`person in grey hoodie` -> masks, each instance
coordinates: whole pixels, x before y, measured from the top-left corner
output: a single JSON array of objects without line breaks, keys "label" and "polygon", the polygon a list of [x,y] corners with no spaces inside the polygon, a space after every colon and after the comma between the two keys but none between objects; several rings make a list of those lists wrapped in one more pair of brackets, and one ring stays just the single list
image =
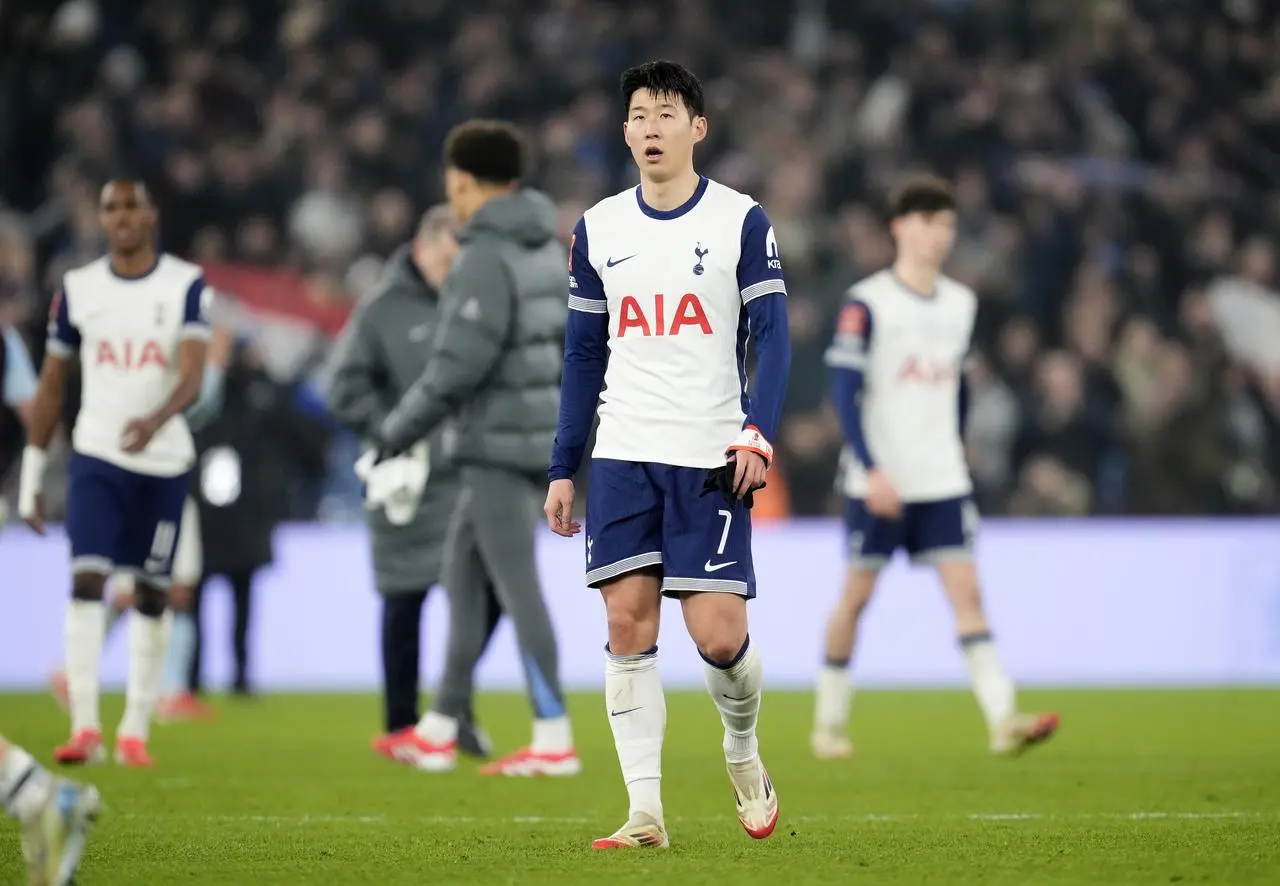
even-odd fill
[{"label": "person in grey hoodie", "polygon": [[449,525],[444,571],[451,607],[451,630],[445,675],[432,707],[400,753],[428,771],[453,769],[462,702],[470,696],[470,676],[484,647],[494,601],[511,618],[525,668],[535,719],[531,745],[481,770],[494,775],[572,775],[580,770],[560,685],[556,642],[534,562],[535,529],[541,518],[545,463],[557,429],[562,342],[566,317],[567,251],[556,239],[556,209],[549,196],[521,186],[527,160],[524,139],[512,125],[496,121],[474,120],[459,125],[447,137],[444,148],[446,194],[459,222],[460,251],[443,287],[443,313],[425,371],[378,426],[378,459],[401,454],[449,420],[453,430],[450,454],[461,475],[461,491]]},{"label": "person in grey hoodie", "polygon": [[[458,250],[452,210],[443,203],[424,214],[413,240],[401,246],[389,258],[380,280],[355,309],[330,355],[325,369],[327,406],[337,420],[365,440],[373,439],[386,415],[424,371],[441,317],[439,293]],[[418,721],[421,611],[430,589],[441,582],[446,529],[460,489],[456,468],[443,456],[445,428],[440,426],[427,436],[430,470],[418,507],[407,522],[393,521],[382,507],[367,510],[377,588],[383,599],[381,632],[385,734],[374,741],[375,750],[395,760],[395,736],[412,731]],[[461,750],[476,756],[488,756],[487,738],[471,725],[470,689],[457,702]],[[496,606],[484,627],[483,647],[498,622]]]}]

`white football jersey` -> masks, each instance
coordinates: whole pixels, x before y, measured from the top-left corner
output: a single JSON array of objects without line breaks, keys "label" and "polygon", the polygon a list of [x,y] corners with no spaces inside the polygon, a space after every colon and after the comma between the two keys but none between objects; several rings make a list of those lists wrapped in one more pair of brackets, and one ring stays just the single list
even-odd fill
[{"label": "white football jersey", "polygon": [[128,454],[120,446],[125,425],[158,409],[171,395],[179,379],[179,343],[187,338],[208,338],[209,328],[204,314],[211,291],[206,288],[200,267],[164,253],[150,272],[134,279],[117,276],[106,257],[68,272],[52,309],[47,350],[60,356],[80,355],[82,380],[81,405],[72,440],[74,450],[134,472],[156,476],[175,476],[189,470],[195,460],[195,446],[183,415],[176,415],[160,428],[142,453]]},{"label": "white football jersey", "polygon": [[603,200],[587,211],[573,234],[569,307],[574,310],[608,314],[608,356],[594,457],[701,468],[724,465],[726,448],[739,436],[747,417],[746,345],[750,332],[746,305],[758,297],[786,292],[773,228],[755,199],[703,177],[692,199],[673,211],[657,211],[644,204],[636,187]]},{"label": "white football jersey", "polygon": [[[977,305],[973,290],[947,277],[939,277],[933,295],[924,295],[907,287],[888,269],[855,284],[848,292],[838,320],[834,340],[825,357],[829,366],[860,371],[863,375],[860,413],[867,449],[876,467],[884,471],[905,502],[931,501],[968,495],[972,490],[958,421],[960,377],[969,348]],[[843,492],[850,497],[861,497],[866,492],[866,470],[847,445],[843,457]]]}]

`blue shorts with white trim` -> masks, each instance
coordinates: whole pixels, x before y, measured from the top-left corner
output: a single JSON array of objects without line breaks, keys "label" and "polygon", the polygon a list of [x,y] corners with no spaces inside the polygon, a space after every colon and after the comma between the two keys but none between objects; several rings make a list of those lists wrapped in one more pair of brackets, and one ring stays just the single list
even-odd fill
[{"label": "blue shorts with white trim", "polygon": [[730,504],[719,493],[703,494],[706,469],[595,458],[591,463],[586,518],[586,579],[589,586],[598,587],[619,576],[646,567],[661,567],[663,593],[670,596],[699,591],[734,593],[751,600],[755,595],[755,579],[751,551],[750,512],[740,500]]},{"label": "blue shorts with white trim", "polygon": [[845,522],[848,560],[851,566],[869,569],[878,569],[887,563],[897,549],[903,548],[914,563],[934,563],[950,560],[972,560],[973,539],[979,520],[977,509],[969,496],[932,501],[904,503],[901,518],[895,520],[878,517],[869,512],[863,500],[852,498],[846,499]]}]

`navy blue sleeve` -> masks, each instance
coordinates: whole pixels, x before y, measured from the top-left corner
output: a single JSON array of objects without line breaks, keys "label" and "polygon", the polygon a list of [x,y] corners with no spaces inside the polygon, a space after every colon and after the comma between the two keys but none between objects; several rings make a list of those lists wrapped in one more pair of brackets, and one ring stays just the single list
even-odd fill
[{"label": "navy blue sleeve", "polygon": [[868,448],[862,426],[861,401],[864,384],[864,372],[872,339],[872,316],[868,305],[861,300],[853,299],[845,304],[838,317],[832,344],[825,354],[825,361],[832,369],[832,390],[833,402],[845,439],[861,463],[869,469],[875,466]]},{"label": "navy blue sleeve", "polygon": [[785,296],[776,292],[764,297],[755,297],[745,305],[749,319],[750,336],[756,359],[755,377],[750,389],[749,405],[745,424],[755,427],[769,442],[776,439],[789,378],[791,359],[791,348]]},{"label": "navy blue sleeve", "polygon": [[183,331],[184,337],[207,337],[210,333],[210,327],[205,314],[205,302],[206,286],[203,276],[197,278],[190,285],[185,296],[183,314]]},{"label": "navy blue sleeve", "polygon": [[786,289],[782,266],[773,227],[766,213],[759,204],[755,204],[745,216],[741,235],[741,249],[737,269],[737,280],[742,301],[747,304],[762,296],[773,294],[786,295]]},{"label": "navy blue sleeve", "polygon": [[607,364],[608,340],[608,310],[603,284],[590,262],[585,221],[581,219],[574,228],[570,249],[568,313],[565,337],[559,418],[548,471],[548,480],[571,479],[580,467],[597,410]]},{"label": "navy blue sleeve", "polygon": [[80,331],[70,322],[68,302],[64,291],[60,291],[55,294],[51,308],[46,351],[62,357],[72,356],[79,348],[81,343]]},{"label": "navy blue sleeve", "polygon": [[754,427],[769,441],[775,441],[789,379],[791,351],[786,302],[786,286],[773,226],[763,208],[755,203],[744,217],[741,234],[740,255],[736,271],[740,297],[748,315],[749,331],[756,362],[755,377],[748,390],[746,425]]}]

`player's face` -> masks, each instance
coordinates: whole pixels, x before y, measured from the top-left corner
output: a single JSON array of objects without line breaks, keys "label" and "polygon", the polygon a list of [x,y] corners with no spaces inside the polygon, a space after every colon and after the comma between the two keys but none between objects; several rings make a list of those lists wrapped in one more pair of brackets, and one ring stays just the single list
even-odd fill
[{"label": "player's face", "polygon": [[895,223],[895,233],[899,251],[912,260],[937,267],[942,265],[950,254],[956,235],[956,213],[950,209],[931,213],[915,212],[897,219]]},{"label": "player's face", "polygon": [[678,95],[658,94],[646,89],[636,91],[631,98],[627,120],[624,126],[624,136],[643,177],[656,182],[667,181],[691,168],[694,145],[706,137],[707,122],[705,117],[691,115]]},{"label": "player's face", "polygon": [[133,182],[118,181],[109,183],[101,193],[99,210],[100,222],[106,234],[112,251],[127,253],[134,252],[150,244],[156,220],[156,213],[144,189]]}]

